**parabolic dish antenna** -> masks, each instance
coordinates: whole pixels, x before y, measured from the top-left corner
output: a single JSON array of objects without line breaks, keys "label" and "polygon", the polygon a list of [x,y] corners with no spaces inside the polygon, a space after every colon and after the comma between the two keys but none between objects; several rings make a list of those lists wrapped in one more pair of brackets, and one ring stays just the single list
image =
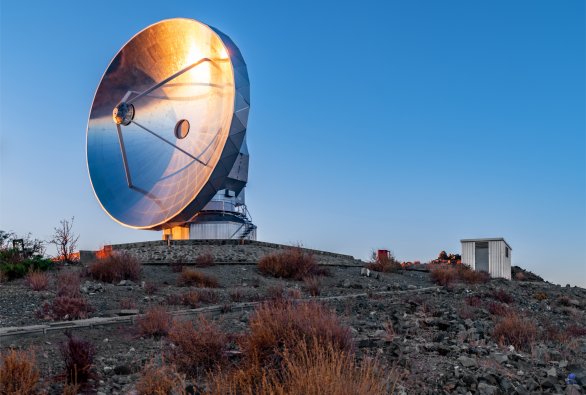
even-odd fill
[{"label": "parabolic dish antenna", "polygon": [[116,221],[126,226],[141,229],[160,229],[184,223],[192,219],[223,187],[242,149],[247,154],[244,140],[250,103],[248,74],[242,55],[230,38],[217,30],[195,20],[179,18],[161,21],[148,27],[137,34],[118,52],[110,63],[97,88],[89,117],[87,132],[87,163],[93,190],[103,209]]}]

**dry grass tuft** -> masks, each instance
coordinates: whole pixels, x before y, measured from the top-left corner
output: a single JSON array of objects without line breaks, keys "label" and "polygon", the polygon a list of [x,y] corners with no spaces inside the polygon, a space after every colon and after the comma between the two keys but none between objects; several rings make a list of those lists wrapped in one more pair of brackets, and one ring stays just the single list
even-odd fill
[{"label": "dry grass tuft", "polygon": [[54,320],[72,320],[89,318],[88,317],[94,310],[87,300],[82,297],[58,296],[49,302],[45,302],[38,313],[42,317]]},{"label": "dry grass tuft", "polygon": [[88,272],[89,276],[96,280],[111,283],[118,282],[122,280],[129,280],[136,281],[140,279],[142,269],[140,264],[137,259],[127,252],[115,252],[90,264],[88,268]]},{"label": "dry grass tuft", "polygon": [[326,270],[318,266],[313,255],[298,247],[294,247],[263,256],[258,263],[257,268],[262,274],[280,278],[300,280],[306,277],[327,274]]},{"label": "dry grass tuft", "polygon": [[214,256],[209,252],[204,252],[196,257],[195,264],[196,267],[205,267],[214,266],[215,264]]},{"label": "dry grass tuft", "polygon": [[243,352],[251,361],[256,361],[264,366],[273,366],[278,365],[280,354],[285,348],[292,349],[301,341],[315,338],[319,344],[331,344],[335,349],[347,352],[353,351],[354,347],[349,328],[343,326],[336,314],[329,310],[321,304],[313,302],[296,304],[288,301],[276,301],[263,304],[256,309],[249,320],[250,332],[240,340],[240,345]]},{"label": "dry grass tuft", "polygon": [[129,298],[124,298],[119,301],[119,305],[120,309],[135,309],[136,307],[136,302],[133,300]]},{"label": "dry grass tuft", "polygon": [[32,351],[23,351],[11,350],[5,354],[0,355],[0,394],[7,394],[32,395],[38,393],[39,377],[39,372],[37,368],[35,358]]},{"label": "dry grass tuft", "polygon": [[458,282],[469,284],[479,284],[488,282],[490,280],[490,276],[488,273],[475,271],[466,265],[457,265],[436,264],[430,265],[431,271],[431,280],[441,286],[450,286]]},{"label": "dry grass tuft", "polygon": [[536,292],[533,296],[533,298],[539,301],[547,300],[548,298],[548,296],[546,292],[540,291],[538,292]]},{"label": "dry grass tuft", "polygon": [[305,287],[311,296],[318,296],[320,295],[321,281],[319,277],[315,276],[312,276],[304,278]]},{"label": "dry grass tuft", "polygon": [[171,326],[172,318],[170,314],[161,306],[157,306],[150,309],[136,320],[137,329],[140,335],[147,337],[154,337],[156,338],[167,335]]},{"label": "dry grass tuft", "polygon": [[27,284],[32,290],[37,291],[41,291],[47,289],[49,284],[49,276],[46,272],[32,271],[26,275],[25,280]]},{"label": "dry grass tuft", "polygon": [[149,295],[153,295],[154,294],[158,291],[159,287],[156,283],[152,282],[145,282],[144,287],[145,293]]},{"label": "dry grass tuft", "polygon": [[241,394],[278,395],[337,395],[342,394],[353,395],[389,393],[389,384],[393,393],[397,379],[388,376],[374,360],[364,359],[361,364],[357,363],[351,353],[342,351],[331,344],[322,344],[317,338],[298,343],[294,349],[286,349],[281,353],[282,362],[280,371],[270,370],[263,370],[253,366],[209,375],[209,385],[212,393],[231,395]]},{"label": "dry grass tuft", "polygon": [[175,364],[181,372],[185,373],[190,377],[195,377],[200,373],[224,365],[227,360],[225,353],[228,347],[228,338],[215,323],[208,321],[204,316],[199,316],[195,322],[187,321],[175,321],[169,333],[168,337],[175,347],[171,351],[169,357],[171,362]]},{"label": "dry grass tuft", "polygon": [[514,311],[506,305],[501,303],[495,302],[488,302],[486,305],[486,309],[488,310],[490,314],[498,316],[506,316],[510,314],[514,313]]},{"label": "dry grass tuft", "polygon": [[399,271],[402,267],[400,263],[395,258],[391,253],[386,257],[377,258],[375,253],[373,252],[372,262],[366,266],[369,270],[380,272],[391,273]]},{"label": "dry grass tuft", "polygon": [[502,344],[511,344],[520,350],[526,351],[530,351],[532,345],[537,337],[538,333],[536,325],[529,319],[521,316],[515,312],[511,312],[499,320],[493,329],[492,336],[496,341]]},{"label": "dry grass tuft", "polygon": [[476,296],[468,296],[464,299],[466,303],[466,304],[473,307],[479,307],[482,305],[482,301],[480,297]]},{"label": "dry grass tuft", "polygon": [[167,365],[157,366],[153,363],[150,363],[142,369],[139,380],[136,385],[136,390],[139,395],[186,395],[185,386],[186,388],[184,377],[179,373],[173,365]]},{"label": "dry grass tuft", "polygon": [[193,269],[184,269],[180,274],[178,280],[178,286],[194,286],[208,288],[218,288],[219,284],[218,280],[214,277]]},{"label": "dry grass tuft", "polygon": [[493,291],[491,295],[493,299],[494,299],[502,303],[504,303],[508,304],[512,302],[513,298],[509,293],[502,289],[498,289],[494,291]]},{"label": "dry grass tuft", "polygon": [[60,351],[65,367],[66,378],[67,382],[75,385],[86,382],[95,375],[92,373],[93,362],[96,351],[95,347],[89,342],[74,336],[70,333],[66,333],[67,341],[60,345]]},{"label": "dry grass tuft", "polygon": [[73,298],[77,298],[81,297],[80,288],[80,284],[81,282],[79,273],[70,271],[63,271],[58,274],[56,284],[57,282],[57,296],[63,296]]}]

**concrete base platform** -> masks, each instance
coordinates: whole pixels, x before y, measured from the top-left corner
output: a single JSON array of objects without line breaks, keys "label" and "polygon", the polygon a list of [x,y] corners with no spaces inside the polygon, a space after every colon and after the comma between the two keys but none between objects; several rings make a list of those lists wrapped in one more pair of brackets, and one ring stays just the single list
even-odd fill
[{"label": "concrete base platform", "polygon": [[[293,247],[293,246],[250,240],[240,240],[228,239],[226,240],[183,240],[153,241],[137,243],[128,243],[108,246],[104,247],[113,251],[125,251],[133,255],[143,264],[158,264],[165,265],[180,261],[186,264],[193,264],[199,255],[206,253],[212,254],[216,263],[229,264],[255,264],[265,255]],[[363,266],[364,262],[349,255],[340,254],[317,250],[302,248],[303,251],[313,254],[318,264],[334,266]],[[80,257],[82,264],[95,259],[95,252],[89,251],[80,251]]]}]

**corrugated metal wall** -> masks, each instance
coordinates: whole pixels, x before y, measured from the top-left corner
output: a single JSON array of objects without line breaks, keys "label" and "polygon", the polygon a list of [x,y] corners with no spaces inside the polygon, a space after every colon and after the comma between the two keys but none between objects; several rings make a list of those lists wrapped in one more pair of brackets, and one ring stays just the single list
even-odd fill
[{"label": "corrugated metal wall", "polygon": [[473,269],[475,269],[475,243],[473,242],[462,242],[462,262],[463,264],[467,264],[469,266]]},{"label": "corrugated metal wall", "polygon": [[[507,258],[505,249],[507,246],[504,241],[489,241],[489,273],[491,277],[511,279],[511,272],[512,252],[509,248],[508,256]],[[475,242],[462,242],[462,263],[468,265],[475,270]]]},{"label": "corrugated metal wall", "polygon": [[[242,223],[231,222],[225,221],[227,222],[211,222],[191,224],[189,236],[192,239],[227,239],[231,238],[236,239],[244,232],[245,228]],[[245,238],[252,240],[256,240],[256,229]]]},{"label": "corrugated metal wall", "polygon": [[504,241],[489,241],[489,271],[492,277],[511,279],[511,251],[509,248],[509,257],[506,257],[506,252],[505,250],[507,247]]}]

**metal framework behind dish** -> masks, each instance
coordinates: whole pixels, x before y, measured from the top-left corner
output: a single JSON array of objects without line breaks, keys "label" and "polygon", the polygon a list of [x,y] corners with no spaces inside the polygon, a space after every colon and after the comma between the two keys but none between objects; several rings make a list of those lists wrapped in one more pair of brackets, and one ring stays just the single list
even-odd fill
[{"label": "metal framework behind dish", "polygon": [[[227,137],[219,158],[207,180],[196,195],[185,207],[162,222],[151,224],[147,223],[138,225],[124,221],[109,211],[105,203],[110,203],[107,196],[117,197],[116,188],[120,191],[120,181],[116,184],[105,184],[110,182],[105,175],[114,165],[110,163],[99,163],[99,159],[112,158],[112,136],[108,134],[108,140],[99,140],[97,131],[102,133],[110,133],[111,127],[107,125],[101,129],[97,128],[94,122],[94,114],[102,122],[104,109],[112,99],[99,96],[100,89],[114,67],[120,67],[116,62],[121,63],[119,56],[130,42],[119,52],[108,68],[98,88],[88,123],[88,168],[96,196],[104,209],[112,218],[124,225],[142,229],[162,230],[184,225],[190,222],[202,222],[202,213],[210,212],[219,213],[213,203],[224,200],[224,196],[232,197],[235,204],[227,213],[236,215],[244,218],[250,233],[250,228],[256,229],[249,219],[244,202],[244,188],[247,182],[249,157],[245,139],[250,104],[250,86],[246,65],[239,49],[228,36],[216,29],[196,21],[181,19],[161,21],[140,32],[135,38],[154,27],[177,24],[194,23],[211,29],[219,38],[226,49],[232,66],[234,82],[234,96],[233,111]],[[150,88],[139,93],[131,90],[132,81],[116,82],[112,85],[115,89],[106,89],[108,95],[117,96],[123,87],[127,92],[114,109],[114,117],[121,156],[115,161],[123,167],[128,188],[138,192],[163,209],[154,194],[148,188],[142,189],[133,182],[133,177],[128,160],[121,126],[133,124],[161,140],[158,144],[166,143],[204,166],[209,165],[180,147],[178,141],[174,144],[133,119],[134,109],[132,102],[140,98],[149,96],[156,99],[166,99],[148,94],[181,74],[203,62],[213,63],[214,59],[203,58]],[[96,187],[92,170],[97,168],[94,172],[101,176],[100,192]],[[175,131],[177,137],[177,129],[182,121],[178,121]],[[126,204],[130,207],[130,203],[121,202],[113,204]],[[149,141],[147,149],[154,146]],[[146,76],[140,76],[143,84]],[[97,140],[101,144],[94,144]],[[134,147],[135,151],[140,147]],[[137,96],[131,97],[133,93]]]}]

